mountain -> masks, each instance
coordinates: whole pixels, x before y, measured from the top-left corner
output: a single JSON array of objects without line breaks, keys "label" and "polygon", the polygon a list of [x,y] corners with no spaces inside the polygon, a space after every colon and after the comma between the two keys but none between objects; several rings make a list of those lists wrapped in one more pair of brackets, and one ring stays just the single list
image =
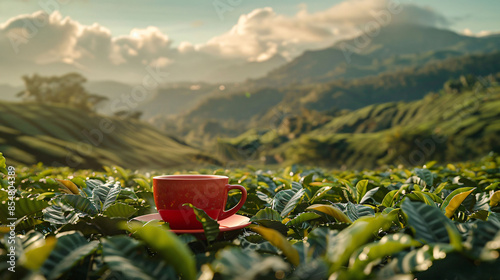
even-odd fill
[{"label": "mountain", "polygon": [[143,118],[148,119],[160,116],[164,117],[181,113],[195,106],[201,100],[210,95],[219,92],[219,85],[208,84],[204,83],[178,83],[164,86],[158,89],[146,100],[138,104],[138,106],[134,109],[143,112]]},{"label": "mountain", "polygon": [[377,166],[403,164],[408,167],[420,165],[433,160],[444,162],[468,160],[482,156],[491,151],[500,153],[500,146],[497,140],[500,136],[500,87],[496,80],[500,80],[500,74],[495,78],[481,79],[457,91],[448,88],[440,93],[429,94],[421,100],[410,102],[394,102],[372,105],[350,112],[341,114],[312,130],[302,129],[308,124],[303,116],[288,117],[277,128],[263,131],[251,130],[237,138],[218,140],[218,150],[219,154],[229,160],[265,159],[265,163],[294,163],[322,165],[333,167],[370,168]]},{"label": "mountain", "polygon": [[422,65],[430,61],[440,60],[472,53],[489,52],[500,50],[500,37],[496,36],[478,37],[471,37],[458,34],[452,31],[416,25],[394,24],[380,29],[379,35],[374,36],[362,35],[353,39],[341,41],[326,49],[314,51],[307,51],[290,62],[270,72],[266,77],[253,81],[254,84],[264,86],[284,86],[296,83],[302,84],[307,83],[327,82],[341,78],[350,79],[363,77],[389,71],[396,71],[404,67]]},{"label": "mountain", "polygon": [[16,103],[0,102],[0,150],[11,164],[35,164],[42,161],[45,165],[100,169],[105,165],[117,165],[134,169],[179,167],[197,164],[218,164],[217,160],[210,156],[173,138],[142,122],[131,120],[125,120],[94,114],[88,114],[82,111],[61,106],[53,106],[31,103]]},{"label": "mountain", "polygon": [[409,101],[421,99],[430,91],[439,91],[448,80],[472,73],[478,76],[485,76],[500,72],[500,51],[491,54],[477,55],[468,55],[437,61],[432,61],[422,66],[408,67],[399,71],[382,73],[377,76],[371,76],[349,80],[340,80],[323,84],[285,87],[281,88],[264,88],[249,92],[210,97],[199,103],[199,105],[170,121],[173,125],[169,126],[169,131],[174,131],[178,135],[192,135],[186,141],[193,143],[192,139],[202,139],[207,132],[198,129],[210,122],[217,121],[227,134],[218,136],[228,136],[241,133],[252,128],[265,128],[285,115],[297,112],[302,108],[328,113],[335,113],[342,110],[355,110],[373,104],[398,101]]}]

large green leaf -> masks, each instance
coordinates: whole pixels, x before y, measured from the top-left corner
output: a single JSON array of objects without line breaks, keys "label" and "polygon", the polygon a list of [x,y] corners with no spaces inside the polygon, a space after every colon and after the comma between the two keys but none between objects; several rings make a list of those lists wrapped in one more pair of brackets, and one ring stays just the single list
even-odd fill
[{"label": "large green leaf", "polygon": [[[235,280],[244,279],[276,279],[276,273],[283,273],[290,270],[290,266],[288,263],[284,262],[282,258],[278,256],[267,256],[261,255],[254,251],[248,250],[243,251],[241,248],[233,248],[229,247],[222,250],[217,253],[217,257],[212,266],[217,274],[223,275],[223,279],[231,279]],[[207,277],[207,279],[211,279],[211,277]]]},{"label": "large green leaf", "polygon": [[400,274],[405,274],[414,273],[417,271],[426,271],[433,263],[433,261],[445,258],[450,252],[453,252],[453,247],[447,244],[439,244],[435,245],[425,245],[418,249],[413,250],[405,254],[400,254],[387,265],[382,268],[377,274],[379,279],[389,279],[394,276]]},{"label": "large green leaf", "polygon": [[132,206],[122,203],[115,203],[107,208],[104,212],[105,215],[109,217],[117,217],[128,218],[137,212],[138,210]]},{"label": "large green leaf", "polygon": [[408,225],[414,229],[415,233],[415,239],[421,241],[428,243],[449,243],[450,239],[445,225],[448,224],[455,227],[447,217],[436,207],[430,206],[420,202],[413,202],[408,199],[405,199],[401,208],[408,217]]},{"label": "large green leaf", "polygon": [[287,226],[297,226],[305,222],[312,220],[317,219],[321,217],[321,215],[311,212],[305,212],[299,214],[292,219],[287,222],[286,225]]},{"label": "large green leaf", "polygon": [[[21,218],[25,216],[35,214],[40,212],[44,209],[49,206],[48,202],[41,200],[37,200],[33,198],[16,198],[13,200],[9,200],[5,201],[4,203],[0,203],[0,221],[4,224],[8,222],[7,218],[14,217],[17,219]],[[10,211],[9,208],[9,203],[12,203],[12,201],[15,203],[14,208],[16,210]]]},{"label": "large green leaf", "polygon": [[359,219],[347,228],[343,230],[332,239],[328,240],[326,257],[331,264],[330,269],[330,273],[337,271],[341,266],[345,265],[353,252],[372,239],[373,239],[376,234],[382,230],[389,228],[394,218],[388,215],[381,215],[374,217],[364,217]]},{"label": "large green leaf", "polygon": [[64,195],[60,198],[62,202],[66,203],[75,209],[92,216],[97,214],[98,212],[97,208],[96,207],[92,202],[92,201],[87,198],[83,197],[79,195]]},{"label": "large green leaf", "polygon": [[425,181],[427,187],[428,185],[429,187],[433,185],[434,178],[432,172],[429,170],[425,168],[423,169],[416,168],[415,170],[415,174],[420,178]]},{"label": "large green leaf", "polygon": [[97,241],[92,241],[88,242],[80,232],[68,232],[57,235],[57,244],[41,268],[42,273],[49,279],[55,279],[61,277],[66,272],[76,266],[84,258],[94,253],[99,244]]},{"label": "large green leaf", "polygon": [[120,279],[171,279],[175,278],[175,272],[163,262],[154,259],[148,258],[148,254],[142,248],[141,243],[127,236],[117,236],[113,237],[100,239],[103,246],[103,257],[104,261],[110,268],[113,271],[120,274]]},{"label": "large green leaf", "polygon": [[164,227],[162,226],[152,224],[130,223],[128,225],[124,225],[123,228],[132,232],[147,243],[152,248],[159,253],[166,262],[172,265],[178,274],[184,279],[192,280],[196,279],[197,274],[194,256],[188,247],[174,234]]},{"label": "large green leaf", "polygon": [[377,260],[381,260],[383,257],[390,256],[405,249],[415,246],[419,246],[421,244],[414,240],[411,236],[400,233],[384,236],[380,241],[368,244],[358,249],[359,250],[350,257],[349,270],[354,274],[369,274],[371,271],[370,267],[366,270],[368,264]]},{"label": "large green leaf", "polygon": [[0,173],[2,173],[6,175],[8,174],[8,172],[6,168],[6,160],[2,153],[0,151]]},{"label": "large green leaf", "polygon": [[100,212],[104,211],[115,202],[122,188],[118,182],[111,182],[104,184],[100,185],[94,188],[92,192],[92,200],[96,207]]},{"label": "large green leaf", "polygon": [[401,190],[393,190],[386,194],[381,204],[382,206],[389,207],[393,207],[397,200],[398,200]]},{"label": "large green leaf", "polygon": [[267,207],[267,208],[260,210],[250,219],[250,221],[269,220],[280,221],[281,223],[282,218],[279,212],[276,211],[271,208]]},{"label": "large green leaf", "polygon": [[375,202],[376,202],[374,198],[373,197],[379,190],[380,189],[379,187],[375,187],[366,192],[361,199],[359,203],[360,204],[362,204],[366,203],[371,199]]},{"label": "large green leaf", "polygon": [[446,197],[441,207],[447,217],[450,218],[454,215],[455,212],[462,203],[475,189],[476,188],[472,188],[468,187],[466,188],[461,188],[454,191]]},{"label": "large green leaf", "polygon": [[285,190],[279,191],[274,197],[272,201],[272,209],[281,213],[288,203],[292,198],[295,195],[296,191],[292,189],[287,189]]},{"label": "large green leaf", "polygon": [[250,228],[259,234],[265,239],[282,251],[289,261],[296,266],[298,266],[300,261],[299,255],[297,251],[287,240],[282,234],[275,230],[259,226],[254,226]]},{"label": "large green leaf", "polygon": [[496,235],[500,232],[500,226],[494,222],[490,221],[485,222],[483,221],[478,221],[473,224],[466,241],[466,243],[470,249],[469,252],[473,258],[479,258],[486,244],[494,239]]},{"label": "large green leaf", "polygon": [[368,182],[370,182],[367,180],[360,180],[356,185],[356,201],[357,203],[361,203],[362,198],[363,198],[367,191]]},{"label": "large green leaf", "polygon": [[500,202],[500,191],[498,191],[494,192],[491,196],[490,201],[489,203],[490,207],[494,207],[498,205]]},{"label": "large green leaf", "polygon": [[310,206],[305,210],[311,210],[320,212],[328,215],[334,218],[339,222],[348,223],[352,223],[352,219],[351,221],[348,216],[347,216],[339,209],[331,205],[317,204],[315,204]]},{"label": "large green leaf", "polygon": [[305,192],[305,189],[301,189],[297,191],[293,196],[287,203],[281,212],[281,216],[284,217],[288,215],[289,213],[293,211],[302,198]]},{"label": "large green leaf", "polygon": [[25,262],[24,267],[28,268],[32,270],[38,270],[48,258],[56,245],[58,240],[54,236],[50,236],[41,242],[37,243],[29,247],[30,248],[25,248]]},{"label": "large green leaf", "polygon": [[187,206],[193,209],[194,212],[198,221],[201,222],[203,227],[205,236],[209,242],[214,241],[217,237],[218,236],[220,231],[219,228],[220,226],[218,222],[213,219],[203,210],[196,207],[191,204],[188,203],[183,206]]},{"label": "large green leaf", "polygon": [[43,210],[43,219],[47,222],[58,225],[72,224],[76,222],[79,218],[78,213],[71,208],[67,206],[61,205],[54,205],[49,207],[48,207]]},{"label": "large green leaf", "polygon": [[346,213],[350,220],[354,221],[358,219],[363,216],[374,216],[374,211],[371,207],[363,205],[358,204],[354,204],[350,202],[347,202],[346,207]]}]

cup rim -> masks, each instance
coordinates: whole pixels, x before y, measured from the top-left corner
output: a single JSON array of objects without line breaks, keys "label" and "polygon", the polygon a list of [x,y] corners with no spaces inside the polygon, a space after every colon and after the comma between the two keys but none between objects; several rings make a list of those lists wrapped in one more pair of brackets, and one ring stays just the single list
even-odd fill
[{"label": "cup rim", "polygon": [[189,181],[204,180],[212,180],[229,179],[227,178],[229,177],[220,175],[200,174],[179,174],[177,175],[165,175],[157,176],[153,177],[153,180],[174,181],[175,180]]}]

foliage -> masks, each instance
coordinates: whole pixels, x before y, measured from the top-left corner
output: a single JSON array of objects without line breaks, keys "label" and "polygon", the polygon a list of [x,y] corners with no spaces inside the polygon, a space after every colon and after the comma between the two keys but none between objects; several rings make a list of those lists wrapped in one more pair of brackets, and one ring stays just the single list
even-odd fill
[{"label": "foliage", "polygon": [[[334,117],[311,130],[298,128],[307,126],[305,121],[290,124],[287,116],[280,126],[266,130],[251,130],[237,137],[218,140],[218,149],[221,156],[229,160],[253,159],[264,159],[265,163],[297,164],[310,164],[316,166],[326,166],[354,168],[372,168],[387,164],[403,164],[407,166],[416,166],[432,160],[443,162],[463,161],[477,158],[491,151],[500,152],[500,146],[497,141],[500,134],[500,87],[491,82],[488,78],[475,77],[475,83],[461,93],[431,93],[421,100],[406,103],[394,102],[371,105],[351,112],[346,112]],[[285,124],[295,129],[282,130]],[[432,182],[432,177],[422,179],[427,183]],[[296,119],[305,119],[297,116]]]},{"label": "foliage", "polygon": [[0,140],[2,144],[1,151],[7,159],[7,164],[25,164],[32,165],[40,162],[54,166],[65,166],[82,169],[87,168],[102,169],[102,166],[119,164],[125,168],[165,168],[199,164],[216,164],[217,160],[193,147],[187,145],[142,122],[114,117],[107,117],[95,114],[91,114],[67,105],[54,105],[35,103],[18,103],[0,102]]},{"label": "foliage", "polygon": [[27,76],[23,76],[22,78],[25,84],[25,89],[17,94],[27,101],[34,101],[38,103],[51,104],[62,104],[77,108],[88,112],[95,111],[96,106],[108,98],[90,93],[84,88],[83,84],[88,80],[78,73],[70,73],[60,76],[54,76],[46,77],[35,74],[31,77]]},{"label": "foliage", "polygon": [[[203,210],[196,209],[198,219],[204,223],[205,235],[175,235],[161,220],[145,223],[128,221],[134,217],[155,212],[150,179],[159,173],[154,171],[144,175],[117,167],[103,171],[75,170],[67,168],[17,167],[14,193],[16,246],[16,273],[8,272],[9,232],[9,198],[7,177],[1,180],[0,200],[1,233],[0,248],[0,279],[23,279],[44,277],[48,279],[94,279],[103,277],[121,279],[326,279],[387,279],[393,277],[432,279],[484,279],[500,273],[500,209],[499,204],[500,156],[492,154],[478,162],[440,165],[431,162],[412,170],[402,168],[356,171],[330,171],[292,166],[277,170],[260,170],[250,167],[243,169],[200,169],[197,173],[227,175],[232,183],[239,183],[247,188],[249,198],[238,214],[251,217],[252,225],[244,229],[227,232],[214,231],[214,221],[209,220]],[[229,196],[228,204],[237,204],[238,196]]]}]

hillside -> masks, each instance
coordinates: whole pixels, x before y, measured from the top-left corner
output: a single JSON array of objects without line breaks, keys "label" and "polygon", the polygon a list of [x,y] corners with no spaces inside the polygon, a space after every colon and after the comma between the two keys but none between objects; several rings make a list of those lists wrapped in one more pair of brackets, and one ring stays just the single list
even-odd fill
[{"label": "hillside", "polygon": [[48,165],[101,169],[103,165],[119,165],[133,169],[175,167],[199,163],[216,163],[214,159],[162,133],[148,125],[137,121],[108,118],[95,114],[89,115],[81,111],[70,108],[29,103],[11,103],[1,102],[0,107],[0,150],[9,160],[11,164],[34,164],[38,162],[42,162]]},{"label": "hillside", "polygon": [[330,83],[305,86],[286,87],[277,89],[273,88],[265,88],[245,93],[221,95],[208,98],[192,109],[174,119],[169,122],[168,131],[175,131],[176,135],[184,136],[191,134],[186,141],[197,145],[201,142],[191,142],[192,139],[198,140],[207,136],[206,131],[198,129],[210,122],[217,122],[219,126],[224,127],[223,133],[217,136],[222,137],[234,136],[252,128],[266,128],[284,113],[288,114],[297,112],[302,108],[323,112],[332,113],[347,109],[354,110],[373,104],[400,101],[409,101],[421,99],[430,91],[439,91],[447,80],[471,73],[475,75],[482,76],[500,72],[500,52],[481,55],[469,55],[447,59],[443,61],[432,61],[421,67],[408,67],[401,71],[384,73],[377,76],[373,76],[351,80],[341,80]]},{"label": "hillside", "polygon": [[[363,77],[389,71],[395,71],[404,67],[422,65],[430,61],[436,61],[472,53],[485,53],[500,50],[500,38],[492,36],[484,37],[471,37],[458,34],[452,31],[415,25],[396,24],[382,28],[377,36],[356,38],[339,42],[329,48],[315,51],[308,51],[286,64],[272,71],[265,77],[255,80],[255,85],[266,86],[284,86],[294,83],[306,84],[331,82],[336,79],[350,79]],[[360,48],[358,42],[368,42]]]},{"label": "hillside", "polygon": [[[341,167],[366,168],[389,164],[404,164],[408,166],[420,165],[427,161],[435,160],[442,161],[459,161],[479,157],[491,151],[500,152],[500,146],[497,140],[500,135],[500,88],[497,83],[485,80],[468,91],[460,92],[444,92],[427,95],[424,99],[407,103],[395,102],[373,105],[338,116],[317,128],[301,134],[300,129],[294,128],[300,133],[290,134],[290,129],[284,131],[282,127],[277,129],[257,132],[253,130],[233,139],[219,140],[218,149],[222,156],[232,160],[253,159],[265,159],[267,163],[298,163]],[[484,88],[485,83],[489,86]]]}]

